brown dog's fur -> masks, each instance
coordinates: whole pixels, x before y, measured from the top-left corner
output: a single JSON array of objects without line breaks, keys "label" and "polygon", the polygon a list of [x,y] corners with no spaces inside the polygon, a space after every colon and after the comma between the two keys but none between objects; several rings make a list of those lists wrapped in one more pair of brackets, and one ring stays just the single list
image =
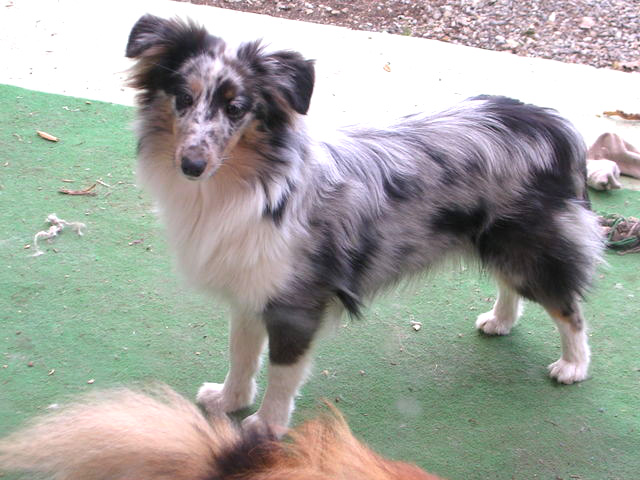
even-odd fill
[{"label": "brown dog's fur", "polygon": [[273,435],[240,431],[224,414],[207,420],[194,405],[167,387],[158,387],[147,393],[123,389],[92,396],[37,419],[32,424],[0,441],[0,468],[11,471],[24,471],[42,473],[57,480],[264,480],[291,478],[322,480],[348,479],[353,480],[439,480],[435,477],[410,464],[383,459],[356,439],[339,413],[326,414],[289,432],[289,439],[277,441]]}]

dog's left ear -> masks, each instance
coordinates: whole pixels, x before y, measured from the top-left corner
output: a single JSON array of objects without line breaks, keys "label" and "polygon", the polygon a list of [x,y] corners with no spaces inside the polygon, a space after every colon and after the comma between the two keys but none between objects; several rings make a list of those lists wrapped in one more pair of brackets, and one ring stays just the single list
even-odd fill
[{"label": "dog's left ear", "polygon": [[286,100],[295,111],[301,114],[306,114],[309,108],[314,86],[315,78],[314,62],[311,60],[306,60],[300,53],[291,51],[280,51],[266,56],[266,58],[272,65],[272,71],[278,79],[278,88]]},{"label": "dog's left ear", "polygon": [[260,41],[242,44],[238,50],[238,59],[247,66],[250,72],[257,77],[256,82],[260,90],[271,98],[276,97],[280,103],[285,103],[297,113],[306,114],[309,108],[314,86],[315,78],[314,61],[306,60],[300,53],[292,51],[280,51],[273,53],[265,53]]}]

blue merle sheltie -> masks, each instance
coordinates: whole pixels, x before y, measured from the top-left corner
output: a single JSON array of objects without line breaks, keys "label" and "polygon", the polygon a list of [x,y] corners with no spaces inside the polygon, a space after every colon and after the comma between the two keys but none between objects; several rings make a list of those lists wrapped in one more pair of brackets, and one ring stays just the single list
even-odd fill
[{"label": "blue merle sheltie", "polygon": [[477,317],[476,328],[489,335],[507,335],[520,314],[522,297],[540,303],[555,322],[561,335],[562,356],[549,366],[551,377],[564,384],[586,379],[590,355],[580,302],[591,281],[603,246],[596,216],[590,211],[585,182],[585,143],[571,124],[554,112],[504,97],[483,96],[472,98],[441,113],[409,115],[384,128],[358,126],[340,129],[330,138],[318,138],[304,125],[314,86],[314,63],[293,51],[268,52],[258,41],[232,47],[193,22],[143,15],[132,29],[125,54],[135,60],[128,84],[138,90],[138,178],[156,201],[181,271],[193,285],[223,297],[231,304],[230,367],[224,383],[204,383],[196,399],[210,411],[233,411],[252,405],[256,392],[255,378],[264,346],[268,344],[268,383],[260,409],[244,421],[250,425],[288,425],[295,397],[309,367],[314,338],[325,321],[344,311],[357,316],[365,302],[382,289],[421,273],[453,255],[475,260],[498,281],[498,297],[492,310]]}]

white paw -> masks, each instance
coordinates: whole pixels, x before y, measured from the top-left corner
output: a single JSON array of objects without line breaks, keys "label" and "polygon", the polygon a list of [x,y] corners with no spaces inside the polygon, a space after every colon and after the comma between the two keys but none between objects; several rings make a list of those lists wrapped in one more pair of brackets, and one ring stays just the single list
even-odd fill
[{"label": "white paw", "polygon": [[488,335],[505,335],[509,334],[514,321],[505,322],[495,314],[494,310],[478,315],[475,325],[477,329]]},{"label": "white paw", "polygon": [[561,358],[548,366],[550,377],[556,379],[559,383],[568,384],[581,381],[587,378],[588,362],[570,362]]},{"label": "white paw", "polygon": [[281,425],[268,422],[262,418],[258,412],[257,412],[245,418],[242,422],[242,430],[254,431],[260,434],[272,434],[279,438],[285,435],[288,430],[286,426]]},{"label": "white paw", "polygon": [[225,384],[215,383],[204,383],[200,388],[197,394],[196,399],[197,403],[204,407],[207,412],[211,414],[227,413],[236,411],[250,406],[253,402],[255,396],[256,390],[255,382],[252,382],[249,389],[244,391],[225,388]]}]

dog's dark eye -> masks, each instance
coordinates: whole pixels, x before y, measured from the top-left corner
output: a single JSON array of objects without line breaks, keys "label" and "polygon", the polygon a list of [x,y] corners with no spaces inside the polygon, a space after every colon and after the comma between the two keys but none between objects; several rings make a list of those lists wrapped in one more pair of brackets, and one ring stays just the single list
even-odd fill
[{"label": "dog's dark eye", "polygon": [[232,119],[237,119],[243,116],[246,112],[246,107],[244,103],[234,101],[227,104],[226,108],[226,112],[228,116]]},{"label": "dog's dark eye", "polygon": [[190,94],[184,92],[177,94],[175,102],[177,110],[182,110],[189,107],[193,105],[193,98]]}]

